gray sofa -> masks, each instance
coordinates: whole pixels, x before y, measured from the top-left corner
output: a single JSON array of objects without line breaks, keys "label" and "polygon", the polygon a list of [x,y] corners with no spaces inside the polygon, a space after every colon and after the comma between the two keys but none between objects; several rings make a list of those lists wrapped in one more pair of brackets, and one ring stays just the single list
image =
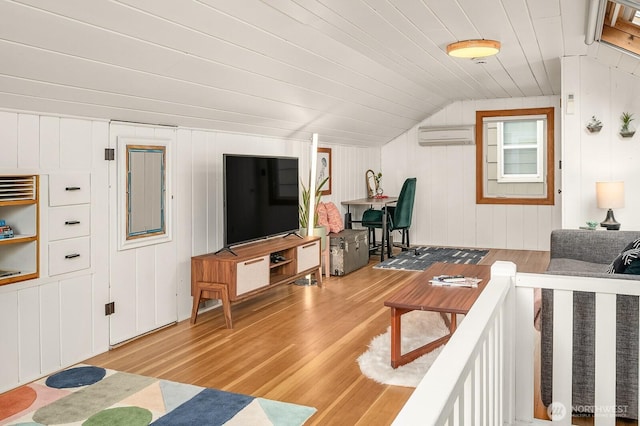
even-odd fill
[{"label": "gray sofa", "polygon": [[[608,266],[630,242],[640,237],[640,232],[628,231],[612,231],[570,230],[552,230],[550,250],[550,261],[547,272],[551,274],[640,280],[640,275],[610,274],[606,272]],[[633,296],[617,296],[616,340],[617,344],[616,377],[616,404],[621,407],[620,416],[637,419],[638,409],[638,298]],[[593,293],[575,292],[573,301],[574,317],[573,342],[573,383],[572,396],[574,406],[594,407],[595,342],[595,297]],[[552,383],[553,299],[553,290],[543,290],[541,297],[540,325],[541,329],[541,393],[543,403],[548,406],[553,400],[551,389]]]}]

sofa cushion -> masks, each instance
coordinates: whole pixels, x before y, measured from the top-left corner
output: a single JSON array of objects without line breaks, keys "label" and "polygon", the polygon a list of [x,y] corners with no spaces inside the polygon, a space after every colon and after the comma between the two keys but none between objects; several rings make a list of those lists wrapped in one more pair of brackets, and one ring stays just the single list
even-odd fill
[{"label": "sofa cushion", "polygon": [[604,264],[566,258],[551,258],[547,269],[547,273],[554,274],[558,273],[565,275],[563,272],[570,272],[570,275],[587,276],[591,276],[595,273],[606,273],[608,265],[605,262]]},{"label": "sofa cushion", "polygon": [[630,265],[633,260],[640,258],[640,248],[631,248],[623,252],[615,258],[612,262],[607,268],[607,273],[616,273],[621,274],[625,272],[626,268]]},{"label": "sofa cushion", "polygon": [[318,217],[318,226],[323,226],[328,230],[330,230],[330,228],[327,210],[325,203],[320,202],[318,205],[317,211]]},{"label": "sofa cushion", "polygon": [[625,270],[624,274],[633,275],[640,275],[640,259],[634,259],[630,264]]},{"label": "sofa cushion", "polygon": [[342,219],[341,215],[338,209],[334,203],[330,202],[324,204],[326,206],[329,225],[330,233],[337,233],[344,230],[344,223]]},{"label": "sofa cushion", "polygon": [[599,231],[583,230],[562,229],[552,231],[550,245],[550,258],[564,258],[577,259],[588,262],[609,264],[618,255],[623,252],[629,243],[640,237],[640,231]]},{"label": "sofa cushion", "polygon": [[637,238],[628,244],[622,251],[623,252],[633,249],[640,249],[640,238]]}]

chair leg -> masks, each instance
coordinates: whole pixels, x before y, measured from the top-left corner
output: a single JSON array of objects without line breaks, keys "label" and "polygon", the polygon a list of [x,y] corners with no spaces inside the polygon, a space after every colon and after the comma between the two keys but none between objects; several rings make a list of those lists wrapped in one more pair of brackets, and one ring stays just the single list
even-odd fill
[{"label": "chair leg", "polygon": [[367,230],[368,230],[369,250],[369,254],[370,254],[376,250],[376,233],[375,228],[371,227],[368,227]]}]

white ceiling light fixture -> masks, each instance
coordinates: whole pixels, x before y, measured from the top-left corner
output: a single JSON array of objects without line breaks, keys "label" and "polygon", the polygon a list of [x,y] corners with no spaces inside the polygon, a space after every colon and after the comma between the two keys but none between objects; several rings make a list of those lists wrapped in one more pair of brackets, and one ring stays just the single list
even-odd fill
[{"label": "white ceiling light fixture", "polygon": [[462,58],[478,58],[491,56],[499,53],[501,45],[500,41],[480,39],[468,40],[452,43],[447,46],[447,52],[450,56]]}]

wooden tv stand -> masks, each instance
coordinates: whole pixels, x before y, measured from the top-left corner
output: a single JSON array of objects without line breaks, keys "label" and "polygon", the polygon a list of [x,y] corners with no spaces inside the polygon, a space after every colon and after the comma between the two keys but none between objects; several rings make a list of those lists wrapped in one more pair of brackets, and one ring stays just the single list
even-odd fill
[{"label": "wooden tv stand", "polygon": [[[222,301],[227,328],[232,328],[230,303],[247,299],[280,284],[289,283],[310,274],[314,274],[319,286],[322,286],[321,261],[321,237],[311,236],[301,238],[295,235],[290,235],[285,237],[278,237],[232,248],[235,255],[227,251],[223,251],[217,254],[212,253],[191,257],[191,290],[193,301],[191,323],[195,323],[200,302],[204,299],[218,299]],[[271,254],[282,256],[283,260],[271,262]]]}]

